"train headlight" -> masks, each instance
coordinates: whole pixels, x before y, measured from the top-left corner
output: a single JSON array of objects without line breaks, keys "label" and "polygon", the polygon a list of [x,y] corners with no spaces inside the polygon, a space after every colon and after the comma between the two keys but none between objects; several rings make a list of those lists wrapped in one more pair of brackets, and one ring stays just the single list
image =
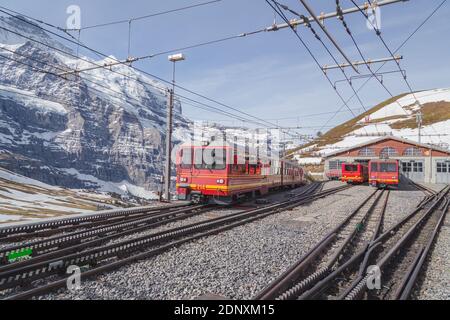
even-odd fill
[{"label": "train headlight", "polygon": [[224,179],[219,179],[215,182],[217,182],[217,184],[224,184],[225,183]]},{"label": "train headlight", "polygon": [[183,183],[185,183],[189,180],[186,178],[182,178],[184,177],[180,178],[180,182]]}]

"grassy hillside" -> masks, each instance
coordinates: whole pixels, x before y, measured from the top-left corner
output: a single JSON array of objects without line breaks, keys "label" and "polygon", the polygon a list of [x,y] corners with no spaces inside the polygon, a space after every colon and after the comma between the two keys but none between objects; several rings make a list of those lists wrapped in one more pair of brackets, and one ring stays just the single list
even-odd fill
[{"label": "grassy hillside", "polygon": [[[313,156],[325,146],[329,145],[333,145],[344,140],[344,138],[353,132],[365,126],[364,119],[368,116],[372,115],[386,107],[407,96],[406,101],[401,102],[404,110],[409,114],[394,114],[383,118],[375,117],[366,125],[383,124],[389,123],[389,127],[393,130],[410,129],[417,129],[416,115],[418,111],[416,106],[411,101],[411,97],[408,98],[409,94],[402,94],[387,100],[377,105],[366,112],[338,126],[327,132],[322,136],[307,144],[290,151],[292,155],[302,150],[301,158]],[[425,127],[448,120],[450,120],[450,103],[445,95],[446,89],[437,89],[435,90],[425,90],[416,93],[418,100],[425,99],[422,103],[421,108],[423,116],[423,126]],[[436,101],[431,100],[426,96],[437,95],[441,94],[441,97],[436,97]],[[392,114],[388,109],[386,114]]]},{"label": "grassy hillside", "polygon": [[[345,135],[364,126],[358,123],[369,115],[374,113],[380,110],[386,106],[406,96],[408,94],[403,94],[387,100],[381,103],[370,109],[366,112],[332,129],[323,135],[319,138],[309,143],[298,148],[292,150],[291,153],[294,153],[301,149],[316,145],[318,146],[304,155],[306,156],[311,155],[314,151],[318,150],[319,147],[327,145],[336,143],[342,140]],[[382,119],[383,122],[387,119]]]},{"label": "grassy hillside", "polygon": [[[425,104],[422,106],[423,122],[424,126],[432,124],[450,119],[450,102],[441,101],[439,102],[434,102]],[[400,129],[404,128],[415,129],[418,127],[416,119],[412,118],[413,119],[408,119],[404,121],[401,121],[391,125],[392,129]]]}]

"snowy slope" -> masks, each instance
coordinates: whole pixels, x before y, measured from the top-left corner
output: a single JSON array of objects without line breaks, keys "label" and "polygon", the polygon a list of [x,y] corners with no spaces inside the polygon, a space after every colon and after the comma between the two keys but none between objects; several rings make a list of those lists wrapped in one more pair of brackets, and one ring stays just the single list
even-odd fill
[{"label": "snowy slope", "polygon": [[317,164],[324,156],[337,151],[374,140],[382,136],[390,135],[414,141],[418,141],[419,130],[416,123],[416,118],[418,111],[422,111],[424,123],[421,130],[421,142],[438,146],[444,148],[450,148],[450,88],[423,91],[405,95],[390,103],[383,103],[361,116],[331,130],[318,140],[298,149],[293,153],[294,157],[304,164]]},{"label": "snowy slope", "polygon": [[90,192],[69,190],[49,185],[43,183],[14,173],[6,170],[0,169],[0,223],[11,221],[30,220],[42,218],[56,217],[61,215],[87,213],[102,209],[115,208],[111,203],[111,198],[107,194]]}]

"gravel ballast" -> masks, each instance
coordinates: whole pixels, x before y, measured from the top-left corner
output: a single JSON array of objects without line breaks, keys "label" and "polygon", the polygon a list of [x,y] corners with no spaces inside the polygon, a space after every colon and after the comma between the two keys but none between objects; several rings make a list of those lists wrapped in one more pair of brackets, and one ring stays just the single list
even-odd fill
[{"label": "gravel ballast", "polygon": [[[335,226],[351,213],[374,189],[366,186],[356,186],[351,189],[346,190],[288,212],[283,212],[219,234],[188,243],[156,257],[132,264],[115,271],[84,282],[81,290],[74,295],[64,291],[40,298],[48,299],[194,299],[207,294],[212,294],[232,299],[250,299],[293,264]],[[394,223],[413,210],[423,197],[423,193],[419,191],[396,191],[391,192],[386,218],[386,227]],[[326,188],[338,186],[338,182],[326,183]]]}]

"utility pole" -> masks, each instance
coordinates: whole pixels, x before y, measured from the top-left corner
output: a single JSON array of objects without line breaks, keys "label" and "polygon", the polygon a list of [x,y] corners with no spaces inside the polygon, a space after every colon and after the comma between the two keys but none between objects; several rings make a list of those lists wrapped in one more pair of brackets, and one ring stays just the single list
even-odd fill
[{"label": "utility pole", "polygon": [[166,120],[167,125],[166,139],[166,155],[165,172],[164,177],[165,175],[165,200],[170,202],[170,193],[171,171],[171,152],[172,138],[173,116],[173,89],[168,89],[167,122]]},{"label": "utility pole", "polygon": [[418,142],[421,143],[421,132],[423,121],[423,115],[421,110],[420,109],[416,116],[416,118],[418,126]]},{"label": "utility pole", "polygon": [[173,112],[174,100],[175,84],[176,62],[185,60],[185,56],[182,54],[174,54],[176,55],[171,55],[167,58],[173,63],[173,73],[172,88],[168,90],[168,99],[166,127],[166,152],[165,175],[164,173],[165,181],[165,200],[169,203],[171,199],[170,195],[171,177],[171,162],[172,142],[173,120]]}]

